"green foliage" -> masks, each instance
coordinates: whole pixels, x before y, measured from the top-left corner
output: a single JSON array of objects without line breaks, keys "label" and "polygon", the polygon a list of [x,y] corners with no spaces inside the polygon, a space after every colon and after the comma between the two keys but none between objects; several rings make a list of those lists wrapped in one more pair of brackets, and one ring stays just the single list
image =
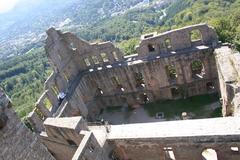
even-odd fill
[{"label": "green foliage", "polygon": [[[161,101],[150,103],[145,105],[144,108],[149,114],[150,116],[154,116],[159,112],[164,112],[166,118],[174,118],[175,115],[181,116],[182,111],[183,112],[187,112],[187,113],[191,112],[197,114],[197,116],[201,117],[204,112],[206,105],[208,105],[214,103],[218,101],[218,95],[216,94],[212,94],[210,95],[200,95],[192,97],[186,99],[172,100]],[[219,114],[215,113],[215,110],[214,113],[211,115],[217,117]]]},{"label": "green foliage", "polygon": [[[240,8],[240,0],[196,0],[192,1],[188,0],[183,0],[177,2],[169,7],[169,11],[173,11],[175,13],[170,13],[167,21],[166,19],[165,25],[173,26],[171,28],[176,28],[192,24],[203,23],[208,23],[213,26],[216,30],[220,40],[223,42],[228,42],[234,44],[239,51],[240,49]],[[178,3],[182,10],[178,8]]]},{"label": "green foliage", "polygon": [[21,56],[17,56],[4,61],[0,61],[0,69],[1,67],[0,76],[0,84],[5,90],[12,100],[14,105],[15,110],[20,117],[23,117],[32,111],[35,103],[43,90],[43,84],[50,72],[48,63],[47,59],[44,55],[44,48],[37,48],[32,50],[26,54]]},{"label": "green foliage", "polygon": [[128,40],[123,40],[122,42],[118,43],[118,47],[126,54],[124,55],[129,55],[137,53],[136,51],[136,47],[139,43],[139,39],[137,38],[133,38]]},{"label": "green foliage", "polygon": [[223,108],[219,107],[217,108],[211,113],[210,117],[213,118],[222,117],[222,109]]},{"label": "green foliage", "polygon": [[191,63],[191,67],[192,71],[201,71],[203,67],[202,62],[200,60],[196,60]]},{"label": "green foliage", "polygon": [[167,66],[166,67],[166,71],[168,75],[172,78],[175,78],[177,74],[176,75],[176,70],[174,66],[173,65],[169,65]]}]

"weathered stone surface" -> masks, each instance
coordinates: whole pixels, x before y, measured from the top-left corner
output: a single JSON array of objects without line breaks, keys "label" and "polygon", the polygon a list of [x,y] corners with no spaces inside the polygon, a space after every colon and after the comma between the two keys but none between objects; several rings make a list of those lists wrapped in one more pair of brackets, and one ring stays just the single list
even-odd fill
[{"label": "weathered stone surface", "polygon": [[0,110],[0,129],[1,129],[6,125],[8,117],[3,113],[2,114]]},{"label": "weathered stone surface", "polygon": [[[199,24],[167,32],[157,35],[156,33],[142,36],[141,41],[137,49],[137,54],[124,57],[122,52],[110,42],[92,44],[78,38],[71,33],[62,33],[52,28],[47,31],[48,36],[45,48],[51,65],[54,71],[45,83],[45,91],[36,104],[36,114],[31,114],[30,121],[38,132],[42,130],[41,139],[56,159],[61,160],[71,159],[78,160],[108,160],[112,159],[127,160],[201,160],[205,158],[201,155],[205,149],[214,149],[219,160],[235,160],[240,159],[239,151],[231,149],[240,147],[239,114],[240,116],[239,93],[240,58],[238,54],[233,54],[231,49],[219,43],[216,33],[213,28],[205,24]],[[181,121],[113,126],[106,124],[99,126],[87,126],[86,119],[94,121],[100,110],[106,106],[114,106],[125,105],[132,106],[163,99],[173,99],[184,98],[196,95],[210,93],[219,91],[219,85],[223,102],[223,116],[234,115],[234,118],[225,118]],[[192,31],[198,31],[201,35],[200,39],[194,41],[191,37]],[[57,102],[59,92],[64,92],[66,96],[61,103]],[[53,105],[49,111],[44,103],[46,99]],[[175,70],[176,75],[169,73],[169,68]],[[42,122],[45,127],[37,126]],[[40,115],[39,120],[35,115]]]},{"label": "weathered stone surface", "polygon": [[4,127],[0,129],[0,159],[3,160],[24,160],[22,159],[29,160],[55,160],[52,156],[48,151],[46,147],[42,145],[39,139],[38,135],[32,132],[28,129],[26,127],[17,117],[17,115],[13,112],[11,107],[11,103],[5,94],[0,97],[0,102],[1,106],[0,107],[1,113],[0,118],[3,123],[0,122],[3,126]]},{"label": "weathered stone surface", "polygon": [[[47,31],[48,36],[45,48],[51,65],[54,69],[54,73],[49,77],[45,83],[45,91],[36,104],[37,109],[41,112],[44,118],[51,117],[79,116],[80,115],[86,118],[94,120],[96,115],[106,106],[115,106],[126,105],[131,106],[144,104],[146,100],[150,102],[163,99],[173,99],[184,98],[196,95],[210,93],[218,91],[218,83],[215,59],[213,52],[218,42],[216,34],[212,27],[205,24],[200,24],[172,31],[146,38],[143,38],[137,50],[138,54],[130,56],[124,57],[122,52],[110,42],[92,44],[78,38],[74,35],[70,33],[62,33],[52,28]],[[202,35],[200,40],[195,41],[191,40],[190,33],[196,30]],[[67,95],[60,105],[58,102],[57,96],[61,91]],[[52,109],[49,111],[43,103],[46,98],[52,103]],[[193,70],[192,64],[197,61],[201,63],[201,69]],[[175,71],[176,75],[170,75],[167,69],[170,65]],[[170,39],[170,48],[166,48],[165,39]]]},{"label": "weathered stone surface", "polygon": [[223,46],[215,50],[216,54],[216,64],[217,62],[219,80],[221,96],[222,100],[223,109],[222,111],[224,116],[240,116],[239,111],[240,113],[240,100],[239,96],[240,92],[240,61],[239,63],[240,58],[240,54],[238,52],[234,52],[229,46]]}]

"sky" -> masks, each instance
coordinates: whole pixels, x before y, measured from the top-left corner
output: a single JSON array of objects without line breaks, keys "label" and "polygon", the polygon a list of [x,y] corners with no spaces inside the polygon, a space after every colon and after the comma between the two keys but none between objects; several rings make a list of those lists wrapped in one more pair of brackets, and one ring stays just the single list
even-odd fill
[{"label": "sky", "polygon": [[19,0],[0,0],[0,14],[3,13],[5,13],[12,10]]}]

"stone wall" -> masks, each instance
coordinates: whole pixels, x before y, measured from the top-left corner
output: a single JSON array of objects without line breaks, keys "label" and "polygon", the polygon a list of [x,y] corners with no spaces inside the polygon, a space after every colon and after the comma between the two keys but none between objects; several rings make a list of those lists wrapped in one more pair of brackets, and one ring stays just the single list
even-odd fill
[{"label": "stone wall", "polygon": [[218,71],[220,88],[222,103],[222,111],[224,116],[240,116],[240,56],[239,52],[235,52],[227,45],[219,48],[215,50],[216,54],[216,59]]},{"label": "stone wall", "polygon": [[[180,29],[174,30],[169,31],[158,35],[154,34],[151,36],[142,36],[142,40],[138,48],[137,49],[139,56],[143,57],[150,54],[164,54],[169,52],[174,53],[174,51],[177,51],[185,49],[194,47],[195,46],[206,45],[215,47],[217,45],[218,41],[216,33],[213,28],[208,26],[205,24],[197,24],[199,25],[188,26]],[[201,38],[194,40],[196,39],[191,39],[191,34],[193,34],[193,32],[199,32],[197,33]],[[153,48],[152,50],[150,49]]]},{"label": "stone wall", "polygon": [[[143,96],[144,95],[148,96],[149,102],[152,102],[163,99],[176,99],[214,92],[218,91],[218,84],[215,60],[212,49],[207,48],[207,49],[195,51],[190,51],[177,55],[172,55],[160,58],[156,58],[152,60],[148,60],[139,62],[135,61],[131,61],[127,63],[124,63],[120,66],[114,66],[111,68],[105,68],[101,70],[96,70],[85,75],[81,80],[77,89],[83,96],[82,98],[85,104],[90,104],[94,99],[97,103],[97,106],[120,106],[124,104],[131,106],[138,104],[145,104]],[[191,63],[196,60],[200,60],[204,66],[204,74],[202,78],[197,77],[193,77],[193,74],[191,70]],[[171,65],[175,66],[177,77],[172,81],[167,74],[166,67]],[[140,73],[143,78],[144,87],[139,87],[135,75]],[[87,105],[89,110],[89,114],[92,114],[101,108],[89,107],[92,105]],[[179,93],[178,95],[173,95],[172,89],[178,89]],[[212,83],[214,87],[213,89],[209,89],[207,85],[208,83]],[[118,79],[118,84],[114,81],[114,77]],[[120,90],[118,86],[122,87],[124,91]],[[99,89],[103,93],[99,94]]]},{"label": "stone wall", "polygon": [[240,158],[239,146],[240,147],[239,117],[217,118],[213,119],[191,120],[137,124],[117,125],[112,125],[90,126],[86,127],[81,117],[72,117],[68,118],[48,118],[45,122],[45,126],[47,129],[47,135],[41,134],[43,143],[47,146],[54,156],[59,160],[63,160],[67,159],[78,160],[92,159],[97,160],[145,160],[147,159],[154,160],[211,160],[215,158],[219,160],[236,160]]},{"label": "stone wall", "polygon": [[218,118],[214,119],[192,120],[179,121],[163,122],[154,123],[134,124],[111,126],[111,131],[108,135],[107,142],[113,145],[113,153],[121,160],[144,160],[148,159],[155,160],[211,160],[215,159],[211,154],[209,159],[203,159],[202,153],[207,149],[211,149],[215,151],[217,156],[215,160],[236,160],[240,158],[239,148],[240,146],[240,141],[238,128],[239,126],[238,122],[240,118]]},{"label": "stone wall", "polygon": [[39,136],[32,132],[24,125],[13,111],[11,104],[9,100],[6,95],[0,93],[0,121],[1,125],[0,130],[0,159],[3,160],[24,160],[22,159],[29,160],[56,160],[52,156],[48,151],[46,147],[42,145],[39,139]]},{"label": "stone wall", "polygon": [[[123,160],[144,160],[148,159],[155,160],[206,160],[205,154],[211,158],[215,155],[209,152],[213,151],[218,160],[233,160],[240,159],[239,149],[240,145],[239,118],[237,117],[239,112],[239,78],[240,60],[238,54],[233,54],[231,49],[218,43],[217,35],[213,29],[204,23],[167,32],[159,35],[155,34],[143,35],[137,50],[138,54],[126,57],[111,42],[91,44],[78,38],[70,33],[62,33],[52,28],[48,30],[46,52],[54,71],[45,83],[45,91],[36,104],[35,112],[31,113],[29,120],[37,131],[43,131],[40,138],[57,160],[69,159],[78,160],[92,159],[97,160],[108,160],[112,159]],[[211,119],[178,121],[141,124],[91,126],[86,123],[85,119],[89,117],[93,120],[101,108],[126,104],[130,106],[155,101],[161,99],[175,99],[210,93],[219,91],[219,81],[221,94],[223,101],[223,115],[234,115],[234,117]],[[57,97],[60,91],[66,93],[64,100],[59,105]],[[200,35],[200,39],[193,40],[192,31],[197,31]],[[50,111],[44,103],[47,98],[52,104]],[[41,122],[45,124],[38,126]]]},{"label": "stone wall", "polygon": [[108,160],[107,155],[107,151],[105,142],[106,140],[106,132],[100,132],[100,138],[97,140],[95,136],[88,128],[87,124],[82,117],[66,117],[64,118],[47,118],[44,123],[45,129],[46,127],[46,132],[41,132],[41,139],[43,144],[46,145],[49,150],[54,156],[58,160],[80,160],[84,159],[95,160]]},{"label": "stone wall", "polygon": [[[168,32],[158,35],[149,36],[142,39],[137,50],[139,54],[131,56],[124,57],[122,52],[110,42],[92,44],[78,38],[74,35],[70,33],[62,33],[52,28],[47,31],[48,37],[46,43],[46,52],[54,71],[45,83],[45,91],[36,104],[37,111],[40,113],[42,120],[49,117],[79,116],[94,118],[101,108],[108,106],[112,106],[127,105],[131,106],[148,102],[152,102],[162,99],[175,99],[210,93],[218,91],[218,83],[215,59],[213,53],[214,49],[218,43],[216,34],[212,28],[205,24],[199,24]],[[58,102],[57,95],[62,91],[68,95],[60,105]],[[191,31],[199,31],[201,38],[195,41],[191,40]],[[167,50],[162,50],[161,45],[167,39],[171,40],[168,43]],[[52,105],[51,111],[43,104],[46,99],[50,101]],[[30,122],[37,122],[36,118]],[[179,37],[184,38],[177,42]],[[194,69],[195,64],[199,65]]]}]

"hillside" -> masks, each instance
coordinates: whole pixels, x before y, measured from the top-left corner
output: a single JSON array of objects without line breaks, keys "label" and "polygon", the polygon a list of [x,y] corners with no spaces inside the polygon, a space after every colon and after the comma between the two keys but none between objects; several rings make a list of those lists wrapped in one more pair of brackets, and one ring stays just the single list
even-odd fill
[{"label": "hillside", "polygon": [[[50,26],[54,26],[62,30],[76,33],[78,36],[90,41],[103,41],[110,40],[114,42],[127,54],[135,53],[135,46],[139,41],[139,36],[144,33],[155,31],[161,32],[191,24],[206,22],[215,27],[221,41],[233,43],[240,50],[240,0],[174,0],[170,1],[156,0],[152,1],[140,0],[99,0],[89,1],[85,0],[55,1],[51,1],[46,5],[43,0],[38,3],[33,5],[33,12],[41,3],[45,4],[41,7],[37,9],[39,11],[28,16],[29,13],[25,13],[25,18],[18,18],[12,23],[9,22],[18,16],[14,14],[8,18],[8,23],[2,18],[6,15],[0,17],[0,24],[5,24],[0,26],[0,32],[3,36],[0,39],[0,57],[5,60],[0,60],[0,83],[11,97],[18,113],[22,118],[32,109],[37,98],[42,91],[44,81],[51,72],[42,47],[45,37],[44,31]],[[17,54],[20,56],[10,57]],[[20,9],[17,13],[23,12]]]},{"label": "hillside", "polygon": [[164,0],[155,0],[151,2],[147,0],[102,0],[96,0],[92,1],[84,0],[67,0],[69,1],[60,0],[56,1],[52,0],[49,1],[45,0],[31,1],[30,4],[28,0],[19,0],[19,1],[14,10],[9,13],[1,14],[0,19],[0,59],[5,58],[11,56],[22,54],[34,47],[38,47],[43,45],[42,41],[43,42],[46,36],[44,31],[52,26],[68,31],[74,31],[78,32],[78,28],[85,28],[89,26],[92,26],[98,23],[102,20],[121,15],[130,10],[143,7],[147,4]]}]

